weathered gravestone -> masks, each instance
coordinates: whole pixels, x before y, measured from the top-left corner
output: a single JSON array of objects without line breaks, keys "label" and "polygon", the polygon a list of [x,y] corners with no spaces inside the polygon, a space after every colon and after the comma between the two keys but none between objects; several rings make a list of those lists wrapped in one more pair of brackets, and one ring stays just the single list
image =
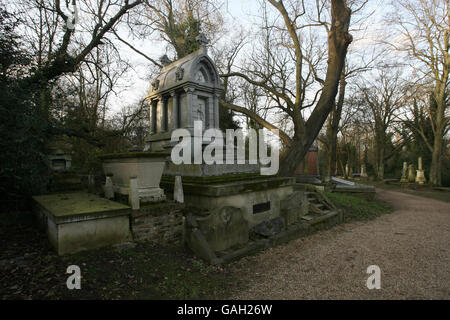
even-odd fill
[{"label": "weathered gravestone", "polygon": [[419,157],[418,160],[418,167],[416,179],[416,183],[423,184],[426,182],[426,177],[425,179],[424,171],[422,167],[422,157]]},{"label": "weathered gravestone", "polygon": [[403,162],[402,174],[400,182],[403,183],[407,183],[408,181],[408,175],[407,177],[408,170],[408,166],[407,162]]},{"label": "weathered gravestone", "polygon": [[366,170],[366,165],[364,164],[361,165],[361,170],[360,177],[363,179],[369,178],[368,177]]},{"label": "weathered gravestone", "polygon": [[415,169],[413,164],[411,164],[410,166],[409,164],[408,171],[408,181],[412,183],[415,182],[415,172],[414,168]]}]

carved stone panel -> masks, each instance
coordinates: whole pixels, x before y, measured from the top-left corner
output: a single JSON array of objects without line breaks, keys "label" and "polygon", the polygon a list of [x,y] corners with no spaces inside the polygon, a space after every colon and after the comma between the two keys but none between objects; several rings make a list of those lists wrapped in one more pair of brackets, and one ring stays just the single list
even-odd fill
[{"label": "carved stone panel", "polygon": [[235,207],[227,206],[212,211],[210,215],[204,218],[197,218],[197,220],[199,227],[213,251],[220,251],[225,250],[236,245],[247,243],[249,238],[249,231],[248,222],[245,220],[241,209]]}]

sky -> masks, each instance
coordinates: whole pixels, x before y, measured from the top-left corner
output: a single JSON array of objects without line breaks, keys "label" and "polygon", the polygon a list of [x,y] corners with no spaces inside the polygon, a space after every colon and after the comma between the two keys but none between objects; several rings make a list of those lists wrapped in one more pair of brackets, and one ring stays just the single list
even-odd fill
[{"label": "sky", "polygon": [[[127,77],[123,79],[116,96],[112,96],[109,102],[109,116],[118,111],[124,106],[137,103],[145,94],[149,88],[150,83],[149,72],[152,63],[122,44],[121,54],[129,58],[136,72],[131,71]],[[250,29],[258,19],[257,16],[260,9],[260,0],[227,0],[224,2],[223,13],[226,20],[230,21],[230,25],[243,25],[246,29]],[[354,34],[355,42],[351,45],[355,48],[362,48],[369,47],[372,43],[380,38],[384,29],[381,19],[384,13],[385,1],[381,0],[369,0],[365,11],[375,11],[369,22],[365,24],[366,31]],[[156,60],[165,53],[164,48],[165,44],[162,40],[156,39],[149,39],[144,41],[140,41],[132,40],[133,45],[139,50]]]},{"label": "sky", "polygon": [[[130,79],[125,79],[120,85],[117,96],[112,96],[110,100],[110,107],[109,114],[111,115],[119,110],[123,106],[135,103],[140,100],[149,88],[151,80],[148,77],[151,63],[146,59],[123,44],[121,46],[121,53],[129,59],[137,72],[130,72]],[[251,28],[251,16],[258,13],[260,6],[258,0],[226,0],[224,4],[224,12],[225,18],[233,23],[240,24]],[[145,41],[132,41],[133,45],[140,51],[156,60],[165,53],[164,49],[165,43],[160,40],[152,40]]]},{"label": "sky", "polygon": [[[107,116],[111,116],[123,107],[136,104],[145,95],[149,88],[151,81],[151,70],[155,68],[152,63],[117,40],[116,42],[120,48],[120,54],[128,60],[132,67],[126,75],[120,81],[115,91],[116,95],[111,96],[108,102],[109,111]],[[231,34],[219,40],[225,43],[232,35],[232,31],[238,29],[233,26],[240,26],[248,30],[257,27],[260,20],[258,16],[261,12],[261,2],[264,0],[223,0],[222,14],[227,22],[227,28],[230,28]],[[374,15],[366,23],[364,32],[354,33],[354,40],[350,47],[364,49],[368,47],[383,36],[385,28],[381,22],[381,18],[384,13],[384,8],[388,0],[369,0],[364,11],[375,11]],[[155,35],[150,39],[141,40],[129,38],[129,30],[122,27],[119,31],[121,37],[126,39],[131,43],[140,51],[156,60],[164,54],[166,43]],[[248,53],[251,48],[251,44],[241,51],[238,60],[244,57]],[[13,5],[15,0],[5,0],[7,4]],[[83,20],[82,12],[79,19]],[[313,3],[313,0],[306,3]],[[274,14],[277,11],[273,9]]]}]

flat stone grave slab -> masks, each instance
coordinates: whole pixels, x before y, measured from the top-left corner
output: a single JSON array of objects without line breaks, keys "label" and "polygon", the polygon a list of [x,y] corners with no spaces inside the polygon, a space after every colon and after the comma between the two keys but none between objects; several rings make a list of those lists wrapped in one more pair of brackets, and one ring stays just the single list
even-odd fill
[{"label": "flat stone grave slab", "polygon": [[131,207],[106,199],[93,194],[80,192],[78,193],[69,193],[34,196],[35,210],[41,225],[46,231],[50,241],[60,255],[86,250],[129,241],[131,238],[129,222],[129,216],[131,213]]}]

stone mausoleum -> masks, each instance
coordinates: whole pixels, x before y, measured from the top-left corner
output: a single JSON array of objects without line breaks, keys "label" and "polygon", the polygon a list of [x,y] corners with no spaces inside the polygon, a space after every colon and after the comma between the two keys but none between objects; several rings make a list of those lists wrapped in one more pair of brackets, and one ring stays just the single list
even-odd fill
[{"label": "stone mausoleum", "polygon": [[[49,238],[60,254],[64,254],[131,240],[149,240],[160,244],[178,240],[191,248],[196,255],[216,264],[226,262],[243,256],[255,250],[266,248],[299,235],[308,233],[310,229],[324,222],[337,223],[342,216],[324,196],[310,189],[296,185],[294,177],[284,177],[260,175],[260,164],[250,164],[248,160],[239,163],[225,160],[236,160],[237,152],[232,156],[224,152],[223,164],[189,163],[174,164],[169,154],[174,146],[170,139],[174,129],[181,128],[188,130],[194,137],[194,121],[202,121],[202,133],[209,128],[219,129],[219,97],[222,91],[218,70],[207,53],[205,37],[201,35],[197,38],[201,45],[199,50],[174,62],[162,59],[164,66],[158,76],[152,81],[148,97],[151,124],[145,151],[102,155],[103,167],[106,178],[103,197],[87,194],[65,194],[34,197],[38,217],[49,234]],[[200,152],[207,146],[202,142]],[[193,143],[191,151],[198,151]]]},{"label": "stone mausoleum", "polygon": [[151,83],[151,88],[147,98],[150,105],[150,120],[151,126],[146,148],[149,151],[160,151],[169,146],[172,130],[179,128],[184,128],[190,131],[194,137],[194,121],[203,121],[203,130],[219,127],[219,97],[223,90],[220,82],[218,70],[211,59],[207,54],[206,41],[201,37],[202,48],[172,63],[167,61],[160,74]]},{"label": "stone mausoleum", "polygon": [[[279,234],[294,226],[308,213],[308,202],[305,192],[294,190],[295,178],[260,175],[260,164],[251,164],[247,161],[241,164],[226,164],[224,159],[224,164],[184,164],[175,165],[171,160],[167,161],[161,182],[161,186],[169,196],[175,189],[175,177],[181,176],[185,204],[194,209],[185,214],[185,242],[198,255],[214,263],[223,260],[239,247],[247,246],[253,234],[265,238]],[[170,142],[172,131],[177,128],[187,129],[194,138],[194,121],[203,121],[202,131],[211,128],[219,129],[219,97],[223,89],[216,66],[208,55],[204,36],[199,36],[200,49],[181,59],[165,65],[160,74],[152,81],[150,91],[147,97],[150,105],[151,130],[147,140],[147,150],[153,152],[165,150],[169,151],[173,146]]]}]

